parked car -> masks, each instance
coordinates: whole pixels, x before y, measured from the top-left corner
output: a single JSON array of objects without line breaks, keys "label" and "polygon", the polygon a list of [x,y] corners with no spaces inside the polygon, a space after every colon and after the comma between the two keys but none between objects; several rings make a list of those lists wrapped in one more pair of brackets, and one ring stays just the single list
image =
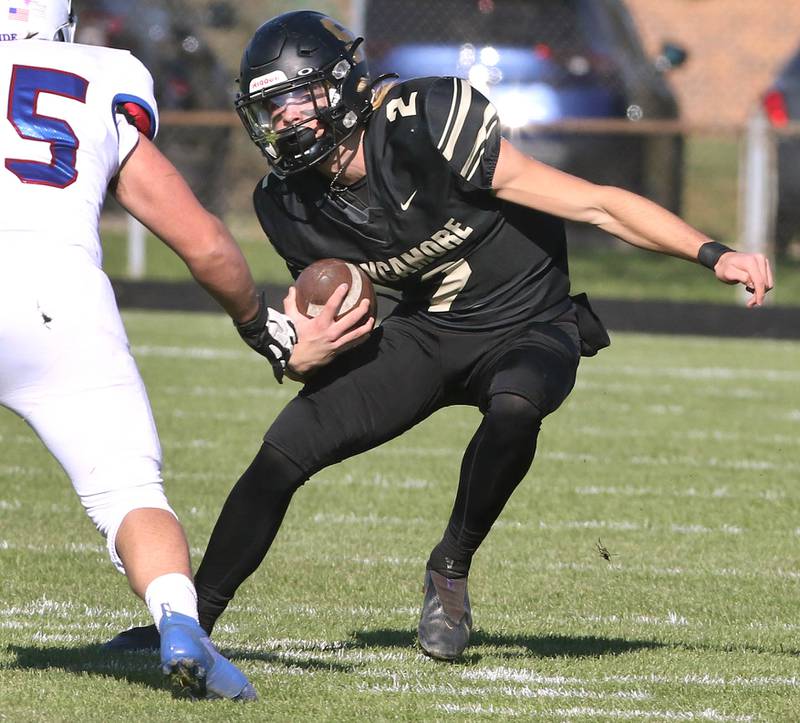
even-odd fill
[{"label": "parked car", "polygon": [[[232,108],[232,74],[225,68],[201,33],[202,20],[181,0],[82,0],[76,37],[77,42],[110,46],[130,50],[147,66],[153,76],[155,95],[161,112],[173,110],[228,110]],[[181,171],[202,202],[219,213],[224,200],[224,167],[231,131],[229,126],[163,128],[157,140],[159,147]]]},{"label": "parked car", "polygon": [[683,62],[687,54],[678,46],[666,46],[656,63],[646,57],[630,15],[621,0],[436,0],[362,0],[363,15],[356,28],[364,34],[372,75],[394,71],[404,78],[432,75],[454,75],[467,78],[495,103],[506,135],[529,154],[545,162],[598,183],[618,185],[647,196],[676,212],[680,209],[683,166],[683,141],[680,134],[661,135],[543,132],[537,124],[573,119],[678,119],[678,104],[664,78],[664,71]]},{"label": "parked car", "polygon": [[[782,257],[792,254],[792,240],[800,240],[800,135],[780,136],[777,144],[778,186],[778,195],[775,237],[775,250],[777,256]],[[795,54],[783,68],[763,97],[763,106],[769,120],[777,128],[782,128],[792,123],[800,123],[800,47]],[[796,250],[793,255],[800,255]]]}]

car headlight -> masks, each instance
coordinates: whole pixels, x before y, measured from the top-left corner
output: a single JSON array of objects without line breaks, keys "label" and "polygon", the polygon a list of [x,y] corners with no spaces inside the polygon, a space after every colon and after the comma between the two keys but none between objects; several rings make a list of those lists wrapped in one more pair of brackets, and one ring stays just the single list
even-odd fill
[{"label": "car headlight", "polygon": [[557,95],[551,87],[543,84],[531,84],[524,86],[519,86],[512,88],[492,88],[489,97],[497,109],[500,120],[503,125],[512,128],[519,128],[534,123],[549,122],[558,119],[558,104]]}]

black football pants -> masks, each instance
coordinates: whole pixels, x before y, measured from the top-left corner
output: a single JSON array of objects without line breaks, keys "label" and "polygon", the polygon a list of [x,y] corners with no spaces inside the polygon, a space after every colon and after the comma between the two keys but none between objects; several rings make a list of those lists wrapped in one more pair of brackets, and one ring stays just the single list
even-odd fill
[{"label": "black football pants", "polygon": [[485,415],[463,458],[455,504],[442,541],[435,547],[428,564],[451,576],[465,575],[472,557],[533,460],[541,420],[561,404],[573,387],[579,359],[579,339],[572,311],[552,323],[533,323],[500,331],[444,331],[420,317],[391,316],[360,346],[342,355],[318,373],[284,409],[267,432],[261,450],[232,490],[220,514],[196,577],[201,625],[209,631],[241,583],[258,567],[277,533],[294,491],[318,470],[394,438],[446,405],[465,404],[479,407]]}]

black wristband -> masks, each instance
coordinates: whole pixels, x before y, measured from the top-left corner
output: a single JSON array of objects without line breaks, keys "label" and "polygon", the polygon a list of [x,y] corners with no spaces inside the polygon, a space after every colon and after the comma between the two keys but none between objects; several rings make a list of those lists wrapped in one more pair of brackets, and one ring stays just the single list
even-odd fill
[{"label": "black wristband", "polygon": [[735,250],[719,242],[712,241],[704,244],[700,247],[697,258],[698,262],[702,265],[713,271],[721,256],[728,252],[732,252]]},{"label": "black wristband", "polygon": [[269,361],[277,380],[281,382],[294,346],[297,342],[297,332],[290,318],[286,315],[269,308],[266,304],[263,292],[258,297],[259,304],[257,314],[253,319],[241,323],[234,321],[235,327],[246,344]]},{"label": "black wristband", "polygon": [[268,308],[265,302],[265,295],[263,291],[257,296],[258,304],[257,312],[255,316],[247,321],[243,322],[238,322],[234,320],[234,324],[236,328],[242,336],[251,336],[260,333],[266,325],[268,317]]}]

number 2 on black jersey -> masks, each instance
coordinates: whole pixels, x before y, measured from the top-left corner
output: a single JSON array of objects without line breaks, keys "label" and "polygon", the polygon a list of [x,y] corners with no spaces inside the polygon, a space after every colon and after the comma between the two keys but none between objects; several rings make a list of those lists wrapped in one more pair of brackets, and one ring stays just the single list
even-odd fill
[{"label": "number 2 on black jersey", "polygon": [[77,178],[76,160],[79,141],[69,123],[63,119],[42,115],[36,111],[39,94],[44,93],[62,96],[85,104],[89,82],[85,79],[71,73],[48,68],[14,65],[10,81],[7,117],[21,138],[49,143],[52,157],[50,164],[32,160],[5,158],[5,167],[17,176],[21,182],[64,188],[74,183]]}]

